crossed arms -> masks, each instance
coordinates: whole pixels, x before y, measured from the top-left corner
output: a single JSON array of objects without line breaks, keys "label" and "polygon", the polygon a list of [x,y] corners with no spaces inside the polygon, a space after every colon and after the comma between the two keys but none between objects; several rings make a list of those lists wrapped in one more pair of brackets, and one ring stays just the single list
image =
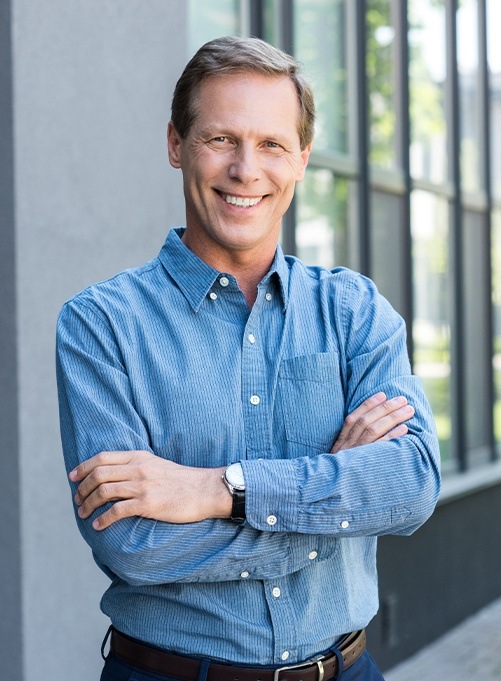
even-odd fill
[{"label": "crossed arms", "polygon": [[[177,524],[193,523],[212,518],[229,518],[231,509],[231,498],[222,481],[223,468],[199,468],[181,465],[159,457],[147,451],[102,452],[83,462],[70,472],[69,479],[79,485],[74,498],[80,518],[86,519],[108,502],[115,502],[110,508],[94,519],[92,525],[95,530],[102,530],[121,519],[136,516]],[[331,450],[332,454],[368,443],[381,442],[406,435],[407,431],[405,423],[414,413],[414,409],[403,395],[388,400],[385,394],[380,392],[366,400],[346,418],[342,429]]]},{"label": "crossed arms", "polygon": [[[238,578],[239,571],[245,570],[258,580],[288,574],[307,565],[312,535],[324,558],[336,552],[334,538],[341,536],[372,536],[382,534],[410,534],[432,513],[439,489],[438,451],[430,413],[418,380],[411,376],[405,357],[405,334],[403,323],[392,321],[362,334],[354,327],[346,337],[347,348],[340,351],[348,358],[345,403],[353,407],[337,438],[331,451],[290,458],[245,458],[245,445],[228,448],[223,444],[211,459],[212,436],[199,444],[204,448],[179,449],[170,457],[170,443],[159,452],[137,407],[132,378],[124,368],[122,351],[135,350],[130,344],[120,350],[108,319],[91,300],[81,304],[69,304],[61,315],[58,337],[58,370],[63,448],[78,513],[79,529],[93,550],[97,563],[112,577],[116,575],[131,584],[164,583],[178,581],[225,581]],[[228,522],[230,497],[220,478],[225,463],[241,458],[247,489],[247,522],[241,526]],[[362,299],[358,309],[350,313],[359,327],[365,320],[366,302]],[[278,519],[272,526],[266,521],[271,513]],[[130,365],[136,367],[134,356]]]}]

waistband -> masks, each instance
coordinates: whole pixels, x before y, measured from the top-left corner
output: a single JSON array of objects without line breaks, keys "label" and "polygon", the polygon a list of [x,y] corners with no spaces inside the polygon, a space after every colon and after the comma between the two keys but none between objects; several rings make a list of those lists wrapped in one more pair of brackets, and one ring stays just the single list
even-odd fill
[{"label": "waistband", "polygon": [[[366,635],[364,629],[347,635],[341,642],[335,652],[331,651],[324,655],[315,657],[300,663],[275,668],[267,667],[238,666],[210,661],[207,674],[207,681],[234,681],[238,676],[238,681],[327,681],[335,678],[339,670],[338,654],[342,658],[344,670],[355,663],[366,649]],[[126,662],[151,673],[175,677],[183,681],[197,681],[202,663],[208,661],[198,658],[193,658],[154,648],[111,628],[110,651]]]}]

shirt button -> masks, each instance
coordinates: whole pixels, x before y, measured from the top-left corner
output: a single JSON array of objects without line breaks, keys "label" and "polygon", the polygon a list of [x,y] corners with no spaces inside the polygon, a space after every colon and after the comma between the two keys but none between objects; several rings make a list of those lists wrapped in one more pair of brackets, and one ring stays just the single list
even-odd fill
[{"label": "shirt button", "polygon": [[272,515],[269,515],[266,520],[267,524],[271,526],[273,526],[277,523],[277,519],[276,516]]},{"label": "shirt button", "polygon": [[290,654],[289,651],[284,651],[281,656],[281,658],[283,661],[287,660]]},{"label": "shirt button", "polygon": [[216,300],[218,296],[217,295],[215,292],[211,292],[209,295],[209,296],[211,299],[212,300]]},{"label": "shirt button", "polygon": [[319,554],[315,551],[311,551],[308,555],[308,557],[310,560],[314,560],[317,556]]},{"label": "shirt button", "polygon": [[244,571],[240,574],[241,578],[245,579],[249,577],[249,573],[248,571]]},{"label": "shirt button", "polygon": [[251,404],[255,405],[255,406],[259,404],[260,403],[260,399],[259,396],[255,395],[250,396],[250,400]]},{"label": "shirt button", "polygon": [[281,593],[280,588],[276,587],[272,589],[272,595],[276,598],[280,597]]},{"label": "shirt button", "polygon": [[251,344],[254,344],[256,340],[254,335],[252,333],[248,335],[248,339]]},{"label": "shirt button", "polygon": [[228,286],[229,282],[229,279],[226,277],[224,276],[220,278],[219,282],[222,287],[224,287]]},{"label": "shirt button", "polygon": [[341,522],[341,528],[346,529],[348,528],[350,523],[346,520]]},{"label": "shirt button", "polygon": [[272,297],[271,293],[266,293],[265,297],[267,301],[271,301]]}]

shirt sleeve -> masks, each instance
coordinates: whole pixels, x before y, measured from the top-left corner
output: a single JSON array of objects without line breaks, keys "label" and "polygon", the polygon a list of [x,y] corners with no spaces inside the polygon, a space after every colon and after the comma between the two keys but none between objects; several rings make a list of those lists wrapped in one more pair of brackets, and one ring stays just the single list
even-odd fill
[{"label": "shirt sleeve", "polygon": [[289,532],[341,536],[374,536],[388,534],[407,535],[417,529],[434,511],[440,488],[439,451],[433,417],[418,377],[412,375],[407,353],[405,323],[378,291],[372,282],[359,275],[350,277],[331,296],[333,324],[338,324],[340,362],[345,400],[345,414],[350,413],[368,397],[382,390],[390,397],[404,394],[415,409],[415,415],[408,423],[408,435],[396,439],[361,446],[333,454],[327,453],[311,454],[292,459],[242,461],[246,486],[247,521],[255,528],[272,532]]},{"label": "shirt sleeve", "polygon": [[[172,582],[202,582],[238,580],[242,578],[263,579],[283,576],[308,564],[307,550],[291,550],[301,544],[301,537],[287,535],[269,535],[247,525],[241,527],[228,520],[208,520],[198,523],[179,525],[137,517],[122,519],[100,532],[92,528],[92,520],[106,509],[107,504],[85,520],[76,517],[81,534],[92,549],[96,562],[111,579],[117,577],[133,585],[158,584]],[[67,471],[101,451],[140,450],[152,451],[146,426],[135,407],[133,394],[118,344],[104,314],[96,305],[74,300],[65,305],[58,320],[56,358],[62,444]],[[71,482],[72,497],[77,486]]]}]

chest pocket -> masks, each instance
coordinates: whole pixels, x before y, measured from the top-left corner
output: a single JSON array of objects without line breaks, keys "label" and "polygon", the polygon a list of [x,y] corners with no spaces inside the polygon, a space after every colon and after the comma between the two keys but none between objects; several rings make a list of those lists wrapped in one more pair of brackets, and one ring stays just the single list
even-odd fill
[{"label": "chest pocket", "polygon": [[344,420],[344,398],[339,369],[339,358],[337,353],[318,353],[282,360],[279,371],[279,393],[278,397],[286,435],[288,441],[310,446],[325,452],[330,450]]}]

